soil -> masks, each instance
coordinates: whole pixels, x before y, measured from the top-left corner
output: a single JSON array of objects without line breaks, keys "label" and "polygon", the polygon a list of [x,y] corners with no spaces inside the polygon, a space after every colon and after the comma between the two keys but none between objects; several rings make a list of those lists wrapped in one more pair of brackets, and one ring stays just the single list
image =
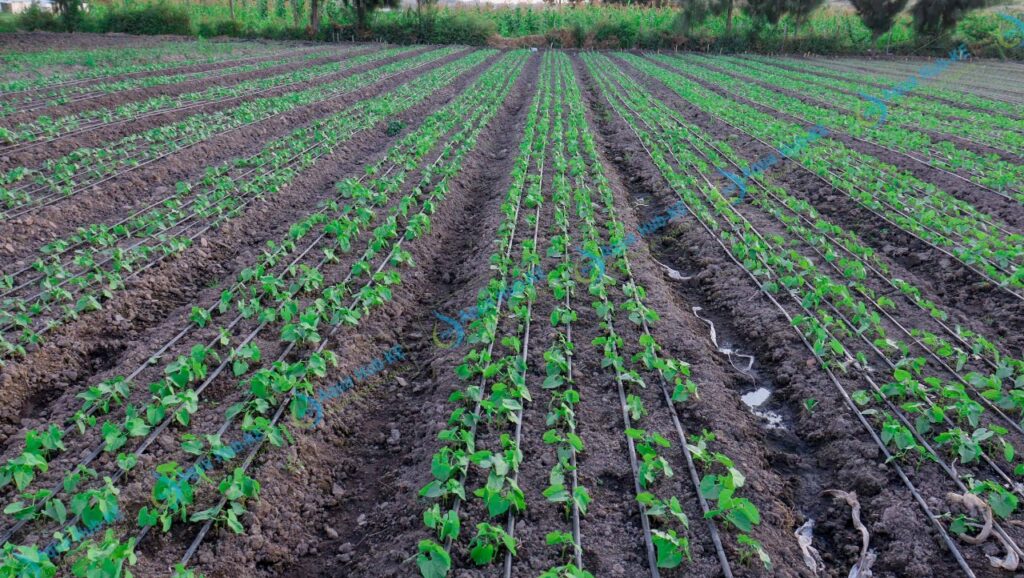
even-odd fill
[{"label": "soil", "polygon": [[[656,373],[640,371],[647,387],[632,389],[648,412],[634,424],[671,440],[662,454],[675,474],[656,485],[658,494],[677,496],[688,519],[689,560],[661,576],[725,576],[712,535],[720,535],[733,576],[846,577],[859,558],[861,539],[847,505],[826,491],[856,492],[876,557],[874,576],[951,576],[963,573],[914,493],[937,515],[952,511],[944,496],[960,487],[938,464],[910,457],[889,462],[872,435],[881,425],[846,402],[848,394],[867,387],[860,371],[826,371],[790,322],[804,307],[783,293],[768,297],[699,219],[685,214],[627,248],[632,274],[660,318],[650,329],[668,357],[687,361],[699,397],[668,406]],[[454,404],[449,397],[466,387],[454,371],[474,345],[445,342],[439,317],[472,307],[495,273],[490,264],[531,103],[540,83],[543,52],[529,54],[507,97],[473,143],[422,237],[403,243],[416,266],[404,268],[392,299],[353,326],[332,332],[329,347],[341,360],[318,384],[338,383],[398,345],[403,353],[323,407],[323,422],[310,429],[290,427],[295,443],[260,446],[247,473],[261,482],[260,499],[249,504],[242,535],[217,525],[203,540],[189,566],[211,578],[357,576],[389,578],[416,576],[417,544],[435,537],[423,524],[423,511],[433,503],[420,497]],[[44,343],[0,368],[0,436],[5,460],[19,454],[28,430],[68,421],[81,404],[78,394],[101,381],[138,370],[131,402],[143,406],[165,363],[218,336],[215,324],[201,328],[187,322],[194,306],[210,306],[271,243],[284,239],[292,225],[336,198],[335,183],[359,176],[429,115],[457,97],[505,53],[498,52],[389,122],[358,133],[283,187],[207,233],[183,253],[140,274],[96,311],[52,330]],[[593,499],[581,525],[583,565],[597,577],[630,578],[650,575],[617,381],[593,341],[604,333],[590,296],[582,290],[575,298],[573,370],[580,399],[575,415],[585,450],[577,454],[579,481]],[[0,273],[24,266],[42,244],[78,225],[110,222],[167,194],[179,179],[199,179],[207,167],[254,153],[269,141],[421,75],[426,66],[331,101],[314,104],[204,142],[16,221],[0,222]],[[793,162],[772,169],[772,180],[874,249],[893,277],[903,279],[951,314],[947,325],[969,328],[1019,358],[1024,350],[1024,305],[908,234],[893,228]],[[511,576],[536,576],[570,558],[545,542],[549,533],[570,528],[563,509],[543,496],[556,455],[543,440],[550,391],[543,389],[545,352],[556,334],[548,319],[561,303],[545,288],[533,303],[526,377],[533,398],[522,410],[522,461],[517,479],[529,507],[515,519],[516,556],[512,558]],[[679,199],[629,125],[612,107],[581,54],[568,53],[587,121],[625,231],[640,231]],[[103,475],[114,476],[125,518],[109,526],[122,538],[137,534],[136,513],[151,501],[153,468],[172,459],[187,468],[196,459],[180,449],[180,435],[217,433],[226,408],[247,398],[248,389],[228,371],[210,380],[189,428],[174,424],[155,438],[132,472],[123,476],[107,452],[89,463]],[[729,456],[747,479],[740,493],[754,502],[763,519],[750,533],[772,557],[771,571],[742,551],[736,530],[719,519],[706,520],[674,420],[689,441],[704,431],[715,432],[710,448]],[[699,130],[679,137],[728,143],[749,163],[772,149],[683,99],[613,54],[616,66]],[[176,522],[168,534],[154,530],[139,544],[135,577],[164,576],[195,540],[200,524]],[[554,171],[549,150],[539,208],[523,205],[513,240],[513,259],[533,236],[533,212],[537,210],[539,266],[547,272],[561,258],[552,249]],[[280,324],[238,317],[229,332],[233,344],[251,336],[266,362],[297,359],[313,349],[280,341]],[[452,548],[453,577],[503,577],[502,564],[475,566],[466,545],[488,513],[473,496],[462,507],[462,533]],[[905,326],[942,334],[945,328],[871,274],[863,284],[897,303],[881,323],[894,336]],[[31,487],[50,487],[104,441],[97,427],[67,436],[66,447]],[[1024,210],[952,183],[945,175],[918,165],[914,173],[1019,227]],[[10,50],[43,49],[58,42],[90,47],[152,43],[152,38],[34,35],[0,40]],[[178,118],[168,115],[61,139],[54,148],[92,146]],[[325,285],[341,283],[370,240],[368,229],[338,261],[322,265]],[[959,542],[957,547],[977,576],[1008,576],[991,568],[986,556],[999,554],[994,541],[978,547]],[[793,237],[786,227],[752,202],[738,211],[761,234]],[[638,350],[642,330],[621,309],[612,317],[626,361]],[[812,573],[793,534],[809,520],[824,569]],[[32,523],[16,530],[11,542],[46,545],[52,524]],[[499,450],[505,427],[481,421],[476,448]],[[182,83],[94,104],[100,106],[193,89]],[[425,173],[418,165],[384,205],[392,209]],[[196,494],[196,510],[215,504],[220,495],[207,483]],[[319,249],[295,253],[296,264],[317,266],[324,254]],[[499,334],[520,332],[514,315],[500,315]],[[570,202],[569,230],[574,244],[580,243],[580,223]],[[794,242],[792,248],[831,272],[811,247]],[[984,466],[956,463],[959,473],[992,476]],[[445,135],[423,158],[438,159],[453,135]],[[887,369],[883,356],[871,356],[880,384]],[[608,291],[616,304],[628,299],[617,282]],[[471,469],[466,488],[484,485],[478,469]],[[882,155],[878,150],[839,138],[862,153]],[[18,498],[11,486],[0,489],[5,505]],[[1021,448],[1024,436],[1013,429],[1005,437]],[[1008,534],[1021,544],[1024,529],[1007,526]],[[224,441],[240,441],[243,434],[232,426]],[[267,270],[276,276],[290,267],[282,261]],[[430,66],[438,66],[466,55],[462,51]],[[346,44],[355,55],[373,47]],[[703,175],[724,186],[711,167]],[[110,417],[123,420],[124,409],[113,408]],[[985,369],[976,359],[964,371]],[[0,531],[15,526],[6,516]]]},{"label": "soil", "polygon": [[71,46],[78,50],[88,50],[104,48],[114,48],[127,47],[138,48],[158,45],[174,40],[184,41],[186,38],[168,35],[154,36],[138,36],[114,33],[108,34],[80,33],[55,33],[42,31],[9,33],[0,36],[0,49],[16,52],[31,52],[51,50],[61,50]]},{"label": "soil", "polygon": [[[39,208],[30,214],[0,224],[0,234],[15,250],[6,255],[0,254],[0,263],[20,268],[19,259],[27,258],[38,250],[39,246],[61,237],[82,224],[99,222],[112,223],[171,194],[178,181],[193,182],[201,177],[205,168],[256,154],[269,141],[289,134],[299,127],[342,110],[363,99],[378,95],[421,74],[424,68],[420,67],[329,100],[296,108],[261,122],[237,128],[176,151],[151,163],[125,170],[99,186],[95,186],[55,204]],[[70,151],[85,146],[103,146],[107,141],[103,129],[59,142]],[[331,77],[343,78],[420,53],[414,53],[359,66]],[[150,116],[138,124],[144,127],[160,126],[164,120]],[[302,90],[322,81],[318,80],[291,87],[287,90]],[[444,62],[457,58],[457,54],[438,61]],[[114,127],[115,132],[126,129]]]}]

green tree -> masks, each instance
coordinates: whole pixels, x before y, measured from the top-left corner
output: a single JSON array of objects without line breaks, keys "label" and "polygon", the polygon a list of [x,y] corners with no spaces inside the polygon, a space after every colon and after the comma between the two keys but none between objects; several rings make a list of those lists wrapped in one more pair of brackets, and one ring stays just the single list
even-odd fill
[{"label": "green tree", "polygon": [[368,30],[368,22],[370,14],[375,10],[382,7],[397,7],[399,4],[399,0],[342,0],[344,5],[354,10],[356,15],[356,19],[357,29],[363,31]]},{"label": "green tree", "polygon": [[734,0],[681,0],[680,5],[680,11],[675,20],[675,30],[683,34],[688,34],[707,20],[711,16],[727,15],[727,33],[732,31],[732,13],[734,5]]},{"label": "green tree", "polygon": [[747,12],[755,22],[755,26],[763,26],[765,23],[775,25],[779,22],[786,12],[787,2],[784,0],[747,0]]},{"label": "green tree", "polygon": [[812,12],[823,4],[825,0],[747,0],[748,7],[747,11],[754,20],[756,25],[770,24],[775,25],[788,13],[799,22],[805,22]]},{"label": "green tree", "polygon": [[785,3],[787,12],[791,14],[798,23],[805,23],[813,12],[824,4],[826,0],[787,0]]},{"label": "green tree", "polygon": [[988,0],[918,0],[912,9],[915,30],[922,34],[937,35],[950,29],[971,10],[985,7],[989,3]]},{"label": "green tree", "polygon": [[898,14],[906,8],[909,0],[851,0],[865,26],[872,31],[872,39],[876,40],[891,29]]},{"label": "green tree", "polygon": [[56,11],[60,14],[64,27],[69,31],[73,31],[77,29],[81,21],[82,15],[81,8],[82,4],[82,0],[55,0]]}]

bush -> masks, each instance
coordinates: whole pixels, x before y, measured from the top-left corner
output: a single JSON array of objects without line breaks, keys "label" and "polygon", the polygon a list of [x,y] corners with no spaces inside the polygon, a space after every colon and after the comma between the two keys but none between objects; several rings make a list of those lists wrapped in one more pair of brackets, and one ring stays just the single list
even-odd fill
[{"label": "bush", "polygon": [[306,30],[300,27],[292,27],[280,25],[272,23],[267,23],[263,28],[257,29],[246,29],[245,36],[279,40],[303,40],[307,39]]},{"label": "bush", "polygon": [[672,30],[645,28],[637,33],[637,48],[648,50],[676,49],[686,44],[686,36]]},{"label": "bush", "polygon": [[591,35],[592,41],[589,47],[596,48],[631,48],[635,46],[636,40],[636,31],[630,23],[623,20],[614,20],[606,18],[601,20],[592,28]]},{"label": "bush", "polygon": [[[418,19],[413,11],[407,10],[388,19],[375,19],[370,23],[373,39],[398,44],[411,44],[425,41],[421,36],[421,27]],[[433,19],[428,22],[433,26]]]},{"label": "bush", "polygon": [[82,9],[83,0],[55,0],[54,4],[59,14],[59,18],[63,28],[68,31],[75,31],[80,29],[84,16]]},{"label": "bush", "polygon": [[[424,9],[421,13],[411,10],[389,14],[385,17],[374,17],[370,23],[370,33],[373,40],[402,44],[424,43],[445,44],[487,45],[489,39],[496,34],[497,28],[493,20],[469,11],[438,11],[431,9]],[[350,26],[333,25],[344,40],[352,37],[353,32]]]},{"label": "bush", "polygon": [[135,9],[113,9],[107,14],[103,28],[109,32],[119,32],[132,34],[153,35],[165,34],[180,35],[190,35],[192,31],[189,15],[184,9],[162,3],[158,3]]},{"label": "bush", "polygon": [[227,36],[236,37],[243,36],[243,27],[239,22],[230,20],[220,20],[203,22],[198,25],[197,30],[198,36],[207,38],[219,36]]},{"label": "bush", "polygon": [[48,11],[43,11],[37,3],[34,3],[26,10],[17,16],[17,25],[19,29],[30,31],[39,30],[55,31],[61,29],[54,14]]},{"label": "bush", "polygon": [[18,22],[14,15],[7,13],[0,13],[0,33],[16,32],[18,29]]},{"label": "bush", "polygon": [[469,11],[453,11],[444,18],[437,18],[428,35],[428,42],[440,44],[461,44],[481,46],[486,45],[489,38],[497,34],[497,27],[493,20]]}]

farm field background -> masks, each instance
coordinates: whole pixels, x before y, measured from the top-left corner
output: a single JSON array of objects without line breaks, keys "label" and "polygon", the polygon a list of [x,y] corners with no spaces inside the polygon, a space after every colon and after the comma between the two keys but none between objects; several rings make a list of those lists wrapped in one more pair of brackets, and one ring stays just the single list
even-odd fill
[{"label": "farm field background", "polygon": [[946,58],[885,60],[709,55],[682,52],[511,50],[369,43],[194,42],[142,37],[22,35],[32,50],[6,52],[0,74],[0,538],[0,576],[544,576],[897,576],[1012,576],[1024,555],[1024,134],[1024,65],[953,54]]}]

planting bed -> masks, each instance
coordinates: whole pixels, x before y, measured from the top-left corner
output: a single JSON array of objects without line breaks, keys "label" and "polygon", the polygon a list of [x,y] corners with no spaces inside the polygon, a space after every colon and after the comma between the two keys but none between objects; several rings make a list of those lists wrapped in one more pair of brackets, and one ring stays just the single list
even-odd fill
[{"label": "planting bed", "polygon": [[0,473],[0,576],[543,576],[1012,576],[1024,570],[1024,172],[1018,65],[958,60],[898,98],[883,91],[929,64],[667,54],[539,52],[359,44],[213,43],[34,35],[10,39],[0,77]]}]

